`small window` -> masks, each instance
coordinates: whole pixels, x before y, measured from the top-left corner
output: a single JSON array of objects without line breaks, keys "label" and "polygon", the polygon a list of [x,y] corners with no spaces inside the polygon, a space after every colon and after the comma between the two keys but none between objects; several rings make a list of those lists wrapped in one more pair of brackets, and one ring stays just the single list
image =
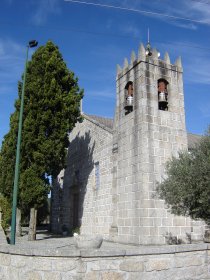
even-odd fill
[{"label": "small window", "polygon": [[125,89],[124,103],[125,115],[126,115],[133,111],[133,83],[134,82],[130,81],[126,84]]},{"label": "small window", "polygon": [[98,190],[100,186],[100,173],[99,162],[96,162],[95,165],[95,189]]},{"label": "small window", "polygon": [[159,110],[169,111],[168,110],[168,82],[164,79],[159,79],[158,82],[158,104]]}]

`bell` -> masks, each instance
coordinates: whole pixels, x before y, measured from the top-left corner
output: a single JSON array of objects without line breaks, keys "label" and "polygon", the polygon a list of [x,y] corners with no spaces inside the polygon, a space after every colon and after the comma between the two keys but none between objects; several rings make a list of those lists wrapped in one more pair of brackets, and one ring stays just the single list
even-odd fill
[{"label": "bell", "polygon": [[166,93],[164,92],[160,92],[159,95],[159,99],[158,97],[159,101],[160,102],[167,102]]},{"label": "bell", "polygon": [[127,96],[126,101],[125,99],[125,104],[124,108],[127,109],[134,107],[133,106],[133,96]]},{"label": "bell", "polygon": [[159,110],[162,110],[167,111],[168,109],[167,93],[163,92],[159,92],[158,95],[158,102]]}]

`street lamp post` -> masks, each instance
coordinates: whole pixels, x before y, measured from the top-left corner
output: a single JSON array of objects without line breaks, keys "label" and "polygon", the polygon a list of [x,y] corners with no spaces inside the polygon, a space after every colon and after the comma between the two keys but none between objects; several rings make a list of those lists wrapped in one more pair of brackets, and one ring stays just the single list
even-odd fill
[{"label": "street lamp post", "polygon": [[15,245],[16,225],[16,220],[17,200],[18,189],[19,173],[20,153],[21,140],[22,130],[23,115],[24,103],[24,99],[25,85],[27,68],[28,60],[28,54],[29,48],[36,47],[39,43],[35,40],[33,40],[28,43],[27,47],[26,58],[24,74],[23,81],[21,97],[21,103],[19,117],[18,131],[18,135],[16,153],[15,172],[14,180],[13,193],[12,215],[11,230],[11,237],[10,244]]}]

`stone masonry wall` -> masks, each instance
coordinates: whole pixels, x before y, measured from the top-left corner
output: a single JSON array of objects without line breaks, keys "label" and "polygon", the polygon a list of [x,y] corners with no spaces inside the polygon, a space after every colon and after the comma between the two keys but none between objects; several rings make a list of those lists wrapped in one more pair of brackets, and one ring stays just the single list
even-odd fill
[{"label": "stone masonry wall", "polygon": [[58,255],[59,254],[53,251],[40,251],[25,249],[17,249],[13,246],[0,246],[0,279],[3,280],[169,280],[205,280],[210,279],[210,246],[205,244],[200,245],[170,246],[141,248],[122,250],[82,250],[80,251],[69,249],[69,252]]},{"label": "stone masonry wall", "polygon": [[[133,61],[129,65],[125,64],[123,69],[118,73],[117,80],[117,108],[115,118],[115,127],[114,138],[118,146],[116,177],[116,183],[117,187],[113,186],[116,190],[117,196],[115,218],[116,236],[113,235],[113,240],[128,243],[151,244],[165,244],[167,234],[171,234],[187,243],[186,236],[195,235],[191,220],[188,218],[171,215],[163,201],[156,196],[156,190],[157,182],[161,181],[164,175],[165,165],[168,160],[173,156],[177,156],[179,151],[187,149],[187,137],[185,124],[184,96],[183,92],[182,69],[180,66],[170,64],[168,60],[160,60],[157,58],[145,58],[145,50],[141,52],[141,57]],[[168,111],[159,110],[158,105],[158,93],[157,82],[161,77],[168,81],[168,96],[169,106]],[[124,103],[125,87],[128,81],[132,81],[134,88],[134,101],[133,111],[125,116]],[[203,229],[200,227],[196,238],[201,238]]]},{"label": "stone masonry wall", "polygon": [[[166,244],[168,235],[183,241],[184,244],[189,242],[189,235],[194,241],[202,238],[204,231],[204,225],[200,222],[195,222],[188,218],[171,215],[164,202],[156,196],[156,190],[157,182],[160,182],[165,174],[165,164],[173,156],[178,156],[179,150],[186,150],[188,146],[185,122],[184,95],[183,91],[182,68],[180,60],[173,65],[170,61],[168,54],[162,61],[157,56],[145,57],[145,50],[142,45],[137,59],[132,55],[131,64],[126,60],[123,69],[118,69],[117,80],[117,97],[115,118],[113,130],[85,115],[83,123],[78,123],[69,136],[70,143],[68,153],[67,167],[54,184],[54,190],[52,196],[52,231],[61,231],[62,226],[66,225],[70,232],[75,227],[81,226],[82,234],[101,234],[110,240],[123,243],[144,244]],[[168,100],[169,104],[168,111],[158,110],[158,94],[157,81],[163,77],[168,83]],[[132,81],[134,88],[134,104],[132,113],[125,115],[124,105],[125,87],[128,81]],[[96,170],[97,164],[99,164],[99,183],[97,187]]]},{"label": "stone masonry wall", "polygon": [[[102,127],[87,117],[84,117],[83,123],[78,123],[74,129],[70,134],[69,139],[70,143],[68,151],[68,155],[67,166],[64,173],[61,205],[60,224],[65,224],[71,230],[75,225],[75,219],[78,219],[78,226],[82,225],[81,228],[81,232],[85,234],[90,234],[94,233],[108,235],[110,224],[112,220],[111,213],[111,204],[112,198],[111,194],[112,168],[111,156],[112,142],[112,132]],[[98,174],[99,182],[97,186],[96,182],[96,164],[99,163],[99,170]]]},{"label": "stone masonry wall", "polygon": [[63,182],[64,170],[62,170],[57,178],[52,180],[52,184],[53,188],[51,194],[51,204],[50,223],[50,227],[51,231],[55,233],[59,233],[61,229],[60,220],[61,208],[62,200]]}]

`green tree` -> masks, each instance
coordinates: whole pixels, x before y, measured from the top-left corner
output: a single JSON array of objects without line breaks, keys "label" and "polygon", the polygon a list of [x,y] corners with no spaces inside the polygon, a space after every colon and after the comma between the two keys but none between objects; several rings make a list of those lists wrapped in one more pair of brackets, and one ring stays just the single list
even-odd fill
[{"label": "green tree", "polygon": [[[46,45],[39,48],[33,55],[31,60],[28,64],[26,78],[24,105],[23,126],[21,148],[20,181],[19,179],[19,205],[21,209],[25,209],[30,208],[34,211],[43,206],[47,198],[47,194],[49,190],[49,176],[56,177],[60,171],[65,166],[66,152],[68,145],[68,134],[80,118],[80,101],[83,95],[83,91],[78,87],[78,81],[73,72],[68,69],[57,46],[56,46],[49,40]],[[1,161],[0,165],[3,169],[0,175],[0,192],[7,196],[11,197],[13,183],[14,169],[14,158],[16,146],[18,117],[20,108],[20,99],[22,88],[22,82],[19,82],[18,90],[19,96],[15,104],[16,111],[11,117],[9,133],[5,136],[1,151]],[[6,178],[4,174],[7,174]]]},{"label": "green tree", "polygon": [[2,209],[2,220],[3,218],[2,225],[5,230],[6,230],[9,225],[10,220],[11,218],[10,216],[12,207],[11,204],[12,202],[11,197],[14,177],[15,159],[15,154],[17,137],[18,123],[18,112],[16,111],[17,112],[13,113],[10,119],[10,130],[4,137],[4,141],[3,141],[0,153],[0,194],[1,198],[0,205]]},{"label": "green tree", "polygon": [[2,213],[2,219],[1,224],[3,228],[4,229],[8,228],[9,224],[10,224],[11,214],[11,207],[10,203],[6,197],[2,195],[0,195],[0,206]]},{"label": "green tree", "polygon": [[194,219],[202,219],[208,224],[210,224],[210,131],[202,138],[199,144],[195,146],[191,152],[184,152],[180,153],[178,158],[172,158],[168,163],[166,169],[166,178],[157,186],[157,192],[160,198],[165,200],[167,205],[170,207],[172,213],[179,215],[189,216]]}]

